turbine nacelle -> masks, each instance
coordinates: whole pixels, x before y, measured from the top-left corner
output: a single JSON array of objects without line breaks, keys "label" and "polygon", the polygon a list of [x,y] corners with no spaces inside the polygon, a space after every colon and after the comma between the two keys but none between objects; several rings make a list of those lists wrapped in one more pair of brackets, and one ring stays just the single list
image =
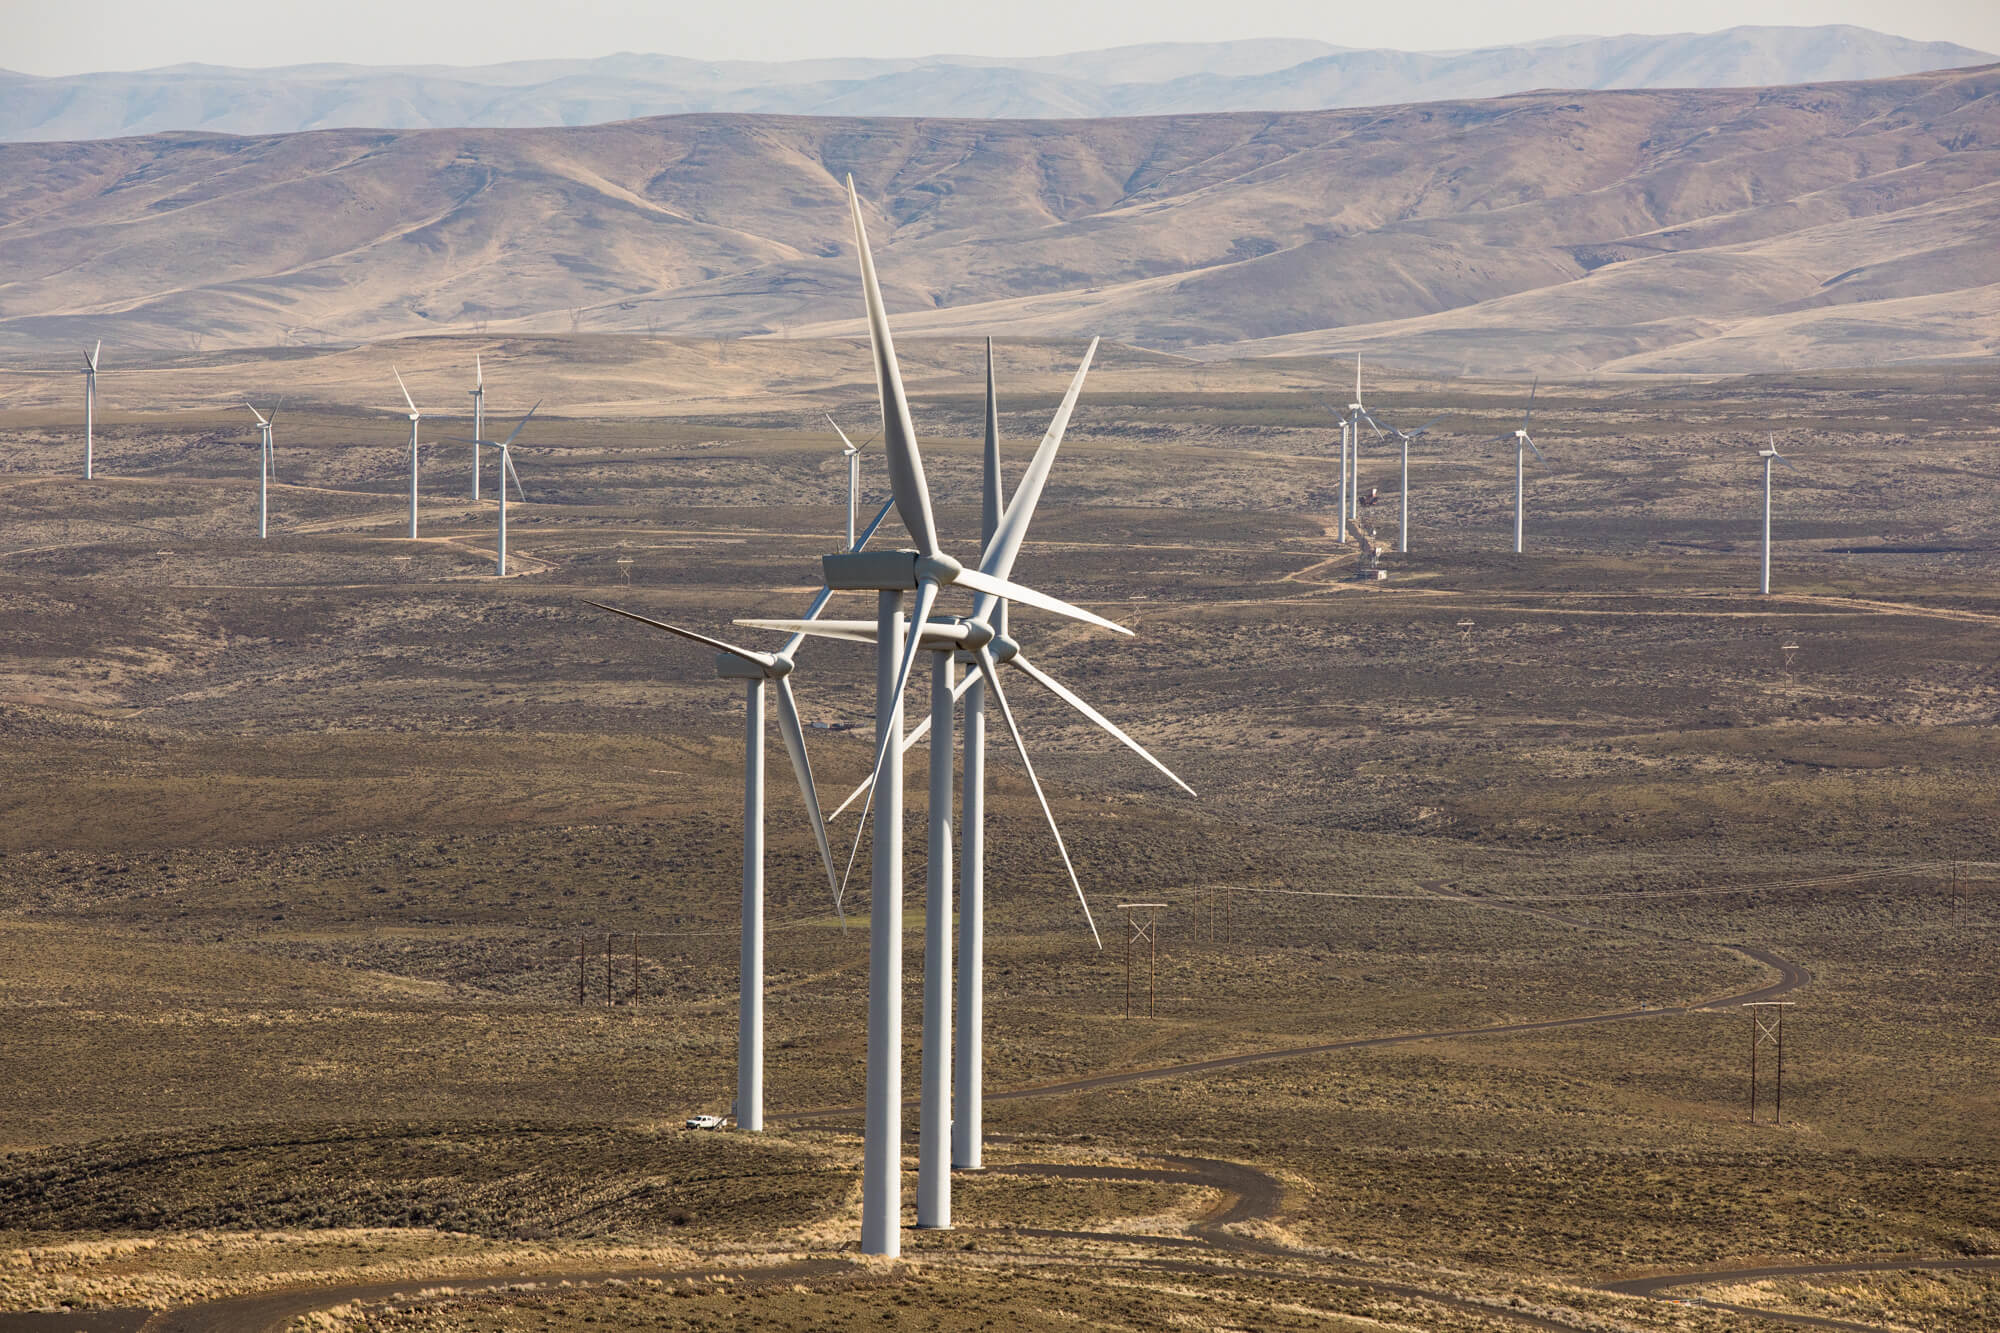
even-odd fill
[{"label": "turbine nacelle", "polygon": [[791,674],[795,665],[791,658],[782,654],[758,655],[753,658],[734,651],[717,653],[715,660],[717,677],[729,679],[778,680]]}]

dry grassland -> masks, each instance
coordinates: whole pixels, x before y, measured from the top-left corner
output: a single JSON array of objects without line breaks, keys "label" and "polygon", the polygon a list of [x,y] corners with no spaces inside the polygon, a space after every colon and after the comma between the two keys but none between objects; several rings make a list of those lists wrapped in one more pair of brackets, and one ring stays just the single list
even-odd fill
[{"label": "dry grassland", "polygon": [[[857,881],[837,916],[781,758],[770,776],[769,1105],[778,1125],[763,1140],[679,1133],[680,1116],[726,1108],[733,1088],[741,704],[708,660],[581,605],[608,599],[707,630],[804,606],[833,530],[837,451],[793,414],[556,415],[519,458],[533,500],[510,515],[522,576],[487,578],[491,512],[472,506],[457,445],[430,454],[423,543],[402,541],[396,424],[301,404],[281,431],[274,538],[254,541],[253,435],[222,415],[111,416],[94,485],[53,474],[69,445],[40,408],[0,415],[0,1008],[0,1305],[163,1305],[269,1289],[518,1273],[683,1272],[662,1284],[445,1295],[314,1316],[326,1327],[469,1328],[785,1326],[1162,1326],[1522,1328],[1521,1320],[1331,1280],[1364,1273],[1580,1328],[1744,1330],[1750,1317],[1593,1291],[1611,1277],[1753,1264],[2000,1253],[2000,1030],[1990,1001],[2000,909],[1993,727],[2000,704],[1992,386],[1974,376],[1553,386],[1536,409],[1551,467],[1530,474],[1530,554],[1506,554],[1512,459],[1493,443],[1519,402],[1506,387],[1388,379],[1379,411],[1399,423],[1454,413],[1414,466],[1412,554],[1366,589],[1326,533],[1334,479],[1318,394],[1337,366],[1210,367],[1176,392],[1149,366],[1114,363],[1086,397],[1018,573],[1135,625],[1121,647],[1029,614],[1016,623],[1028,654],[1127,728],[1202,792],[1186,799],[1023,679],[1009,686],[1107,944],[1095,950],[1016,761],[995,759],[989,837],[989,1089],[1392,1034],[1462,1034],[988,1104],[995,1161],[1151,1166],[1170,1153],[1252,1164],[1284,1182],[1278,1215],[1241,1224],[1286,1251],[1247,1258],[1190,1232],[1229,1200],[1205,1185],[987,1175],[960,1183],[957,1232],[912,1238],[907,1271],[840,1265],[767,1281],[709,1282],[717,1268],[837,1258],[854,1235],[857,1117],[782,1118],[860,1101],[868,889]],[[1722,1298],[1910,1328],[1980,1328],[1992,1284],[1964,1275],[1782,1284]],[[796,681],[808,737],[823,791],[845,794],[868,766],[865,653],[813,643]],[[1810,970],[1789,1021],[1784,1126],[1746,1123],[1747,1018],[1711,1002],[1773,981],[1752,946]],[[977,396],[946,344],[918,403],[947,534],[973,525]],[[1802,465],[1779,492],[1778,596],[1754,597],[1755,444],[1770,425]],[[1156,1016],[1126,1019],[1121,898],[1165,900]],[[1028,348],[1003,427],[1017,474],[1067,349]],[[1483,1036],[1461,1030],[1627,1011],[1627,1021]],[[1391,489],[1389,454],[1370,446],[1363,483]],[[905,934],[914,1044],[918,933]],[[924,809],[922,754],[911,760],[911,819]],[[921,909],[920,838],[906,907]]]}]

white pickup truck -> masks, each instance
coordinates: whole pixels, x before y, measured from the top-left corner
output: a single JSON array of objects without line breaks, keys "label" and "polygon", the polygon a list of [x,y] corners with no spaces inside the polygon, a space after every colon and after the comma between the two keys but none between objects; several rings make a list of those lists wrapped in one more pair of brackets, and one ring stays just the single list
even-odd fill
[{"label": "white pickup truck", "polygon": [[685,1128],[689,1130],[722,1130],[728,1126],[728,1117],[719,1115],[703,1114],[688,1118],[685,1122]]}]

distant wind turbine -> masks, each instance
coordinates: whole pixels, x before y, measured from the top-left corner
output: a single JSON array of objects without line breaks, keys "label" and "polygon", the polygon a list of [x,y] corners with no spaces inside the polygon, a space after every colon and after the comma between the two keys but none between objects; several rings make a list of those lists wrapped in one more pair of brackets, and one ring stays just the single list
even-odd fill
[{"label": "distant wind turbine", "polygon": [[98,371],[102,344],[100,339],[91,352],[85,353],[83,375],[85,380],[86,438],[85,479],[94,478],[94,410],[95,382]]},{"label": "distant wind turbine", "polygon": [[[512,479],[517,493],[525,504],[527,498],[511,460],[511,445],[541,405],[539,399],[504,441],[496,442],[475,437],[470,441],[477,448],[483,445],[497,450],[500,458],[498,486],[497,529],[497,576],[504,578],[507,573],[507,482]],[[462,438],[453,442],[465,442]]]},{"label": "distant wind turbine", "polygon": [[1398,553],[1408,553],[1409,521],[1409,449],[1412,442],[1425,434],[1447,414],[1439,414],[1412,432],[1404,432],[1393,426],[1387,427],[1388,431],[1400,441],[1401,449],[1400,511],[1398,538]]},{"label": "distant wind turbine", "polygon": [[247,401],[246,406],[257,420],[260,428],[259,538],[264,539],[267,535],[268,499],[268,487],[274,471],[273,425],[278,407],[273,408],[268,418],[261,414]]},{"label": "distant wind turbine", "polygon": [[858,498],[859,472],[859,456],[877,436],[873,436],[859,445],[853,444],[829,414],[824,414],[828,423],[840,438],[843,445],[843,455],[848,467],[847,534],[847,550],[855,550],[855,532]]},{"label": "distant wind turbine", "polygon": [[1774,432],[1769,437],[1769,446],[1759,454],[1764,464],[1763,533],[1760,590],[1760,594],[1767,595],[1771,592],[1770,583],[1772,544],[1772,491],[1773,463],[1782,463],[1789,468],[1794,468],[1793,464],[1776,450]]},{"label": "distant wind turbine", "polygon": [[409,537],[415,540],[418,536],[419,472],[419,426],[421,415],[401,378],[398,370],[392,366],[392,370],[409,407],[410,435],[410,474]]},{"label": "distant wind turbine", "polygon": [[1342,521],[1343,528],[1348,521],[1358,522],[1360,502],[1359,489],[1359,425],[1365,420],[1375,431],[1379,441],[1383,436],[1383,430],[1364,406],[1362,399],[1362,358],[1356,354],[1355,399],[1348,406],[1348,418],[1352,424],[1353,434],[1352,463],[1352,482],[1346,489],[1349,499],[1349,508]]},{"label": "distant wind turbine", "polygon": [[1514,554],[1523,553],[1524,511],[1524,462],[1526,452],[1533,451],[1539,462],[1547,463],[1528,431],[1534,399],[1538,390],[1538,376],[1531,386],[1531,392],[1520,428],[1497,438],[1502,442],[1511,441],[1516,444],[1517,452],[1516,484],[1515,493]]},{"label": "distant wind turbine", "polygon": [[[481,479],[481,448],[485,440],[483,417],[484,400],[483,371],[477,352],[475,358],[475,388],[467,392],[473,400],[473,462],[471,482],[471,498],[475,503],[480,499]],[[504,509],[504,488],[505,478],[503,474],[502,481],[502,501]]]}]

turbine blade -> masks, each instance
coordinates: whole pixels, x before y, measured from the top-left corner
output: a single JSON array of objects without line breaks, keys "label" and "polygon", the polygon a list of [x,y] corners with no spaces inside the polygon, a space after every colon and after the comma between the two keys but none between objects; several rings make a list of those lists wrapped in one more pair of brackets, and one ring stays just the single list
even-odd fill
[{"label": "turbine blade", "polygon": [[976,592],[985,593],[997,598],[1033,607],[1129,636],[1133,631],[1103,617],[1055,597],[1007,580],[965,568],[954,578],[954,583]]},{"label": "turbine blade", "polygon": [[1195,791],[1157,758],[1077,695],[1017,653],[1010,663],[1083,715],[1157,769],[1189,795],[1196,796]]},{"label": "turbine blade", "polygon": [[740,626],[783,632],[802,638],[807,636],[870,644],[877,642],[877,625],[875,621],[820,621],[811,617],[799,619],[739,619],[732,622]]},{"label": "turbine blade", "polygon": [[265,417],[258,413],[254,406],[246,401],[245,403],[246,409],[250,410],[260,425],[267,424]]},{"label": "turbine blade", "polygon": [[[891,697],[900,703],[917,655],[921,648],[921,631],[939,591],[936,581],[925,579],[918,584],[916,608],[906,623],[906,649]],[[857,858],[862,836],[866,828],[875,785],[879,780],[889,750],[878,717],[878,734],[875,747],[875,760],[866,784],[869,795],[858,824],[846,869],[842,876],[839,894],[844,897],[845,888]]]},{"label": "turbine blade", "polygon": [[1356,385],[1354,401],[1358,404],[1362,402],[1362,357],[1357,353],[1356,360]]},{"label": "turbine blade", "polygon": [[985,429],[983,449],[981,548],[990,547],[1000,524],[1005,507],[999,455],[999,432],[997,416],[997,395],[992,338],[988,336],[985,347],[986,374]]},{"label": "turbine blade", "polygon": [[528,422],[539,409],[541,399],[537,402],[521,420],[501,444],[503,448],[511,444]]},{"label": "turbine blade", "polygon": [[612,606],[584,599],[587,605],[630,619],[677,636],[745,659],[767,667],[773,665],[775,660],[772,655],[739,647],[721,640]]},{"label": "turbine blade", "polygon": [[1102,942],[1058,827],[1035,772],[998,677],[989,648],[983,645],[978,651],[982,669],[989,683],[990,691],[998,703],[1008,730],[1051,831],[1098,948],[1102,950]]},{"label": "turbine blade", "polygon": [[400,376],[399,371],[392,364],[392,370],[412,415],[416,417],[420,414],[408,392],[407,388]]},{"label": "turbine blade", "polygon": [[[1031,522],[1099,342],[1094,338],[1088,347],[1062,401],[1003,515],[980,561],[979,572],[1003,579],[1008,579]],[[997,439],[995,435],[994,464],[997,468]]]},{"label": "turbine blade", "polygon": [[[863,781],[827,818],[829,822],[836,819],[873,788],[873,776]],[[906,733],[903,747],[906,752],[915,746],[929,731],[930,719],[927,711],[917,725]],[[969,686],[975,680],[983,677],[976,667],[959,680],[953,690],[954,703],[963,698]]]},{"label": "turbine blade", "polygon": [[804,732],[788,677],[781,676],[775,681],[780,728],[800,789],[802,798],[827,875],[830,893],[837,895],[837,875],[805,746]]},{"label": "turbine blade", "polygon": [[1531,437],[1524,434],[1521,438],[1535,455],[1538,460],[1545,464],[1547,460]]},{"label": "turbine blade", "polygon": [[479,353],[475,353],[476,387],[483,387],[483,367],[481,364]]},{"label": "turbine blade", "polygon": [[856,453],[860,452],[860,447],[855,446],[833,419],[830,414],[823,414],[828,423],[840,438],[847,453]]},{"label": "turbine blade", "polygon": [[893,508],[895,503],[893,499],[884,502],[874,518],[857,537],[854,550],[858,551],[864,548]]},{"label": "turbine blade", "polygon": [[518,497],[525,504],[528,500],[511,458],[511,451],[503,444],[501,448],[502,458],[507,474],[512,478]]},{"label": "turbine blade", "polygon": [[93,372],[99,369],[102,342],[98,339],[88,359],[90,367]]},{"label": "turbine blade", "polygon": [[873,260],[859,209],[858,197],[850,174],[847,180],[851,215],[859,259],[883,419],[883,436],[896,508],[909,535],[921,553],[932,556],[940,553],[927,483]]},{"label": "turbine blade", "polygon": [[1526,430],[1531,417],[1533,405],[1538,389],[1539,377],[1536,376],[1531,385],[1531,393],[1524,414],[1522,429]]},{"label": "turbine blade", "polygon": [[1407,437],[1412,440],[1425,434],[1434,425],[1450,414],[1439,414],[1425,423]]}]

